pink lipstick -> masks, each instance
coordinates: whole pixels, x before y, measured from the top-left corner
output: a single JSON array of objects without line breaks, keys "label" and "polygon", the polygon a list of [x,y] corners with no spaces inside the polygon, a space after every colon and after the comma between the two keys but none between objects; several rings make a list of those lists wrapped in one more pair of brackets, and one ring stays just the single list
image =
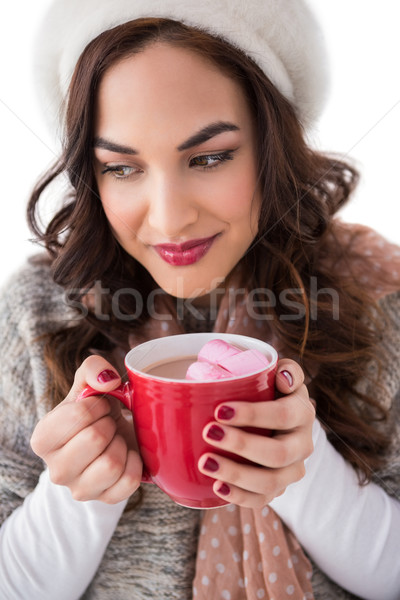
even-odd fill
[{"label": "pink lipstick", "polygon": [[153,246],[154,248],[162,259],[169,264],[175,266],[184,266],[193,264],[199,261],[208,251],[211,247],[213,243],[220,234],[217,234],[208,238],[195,239],[179,244],[161,244]]}]

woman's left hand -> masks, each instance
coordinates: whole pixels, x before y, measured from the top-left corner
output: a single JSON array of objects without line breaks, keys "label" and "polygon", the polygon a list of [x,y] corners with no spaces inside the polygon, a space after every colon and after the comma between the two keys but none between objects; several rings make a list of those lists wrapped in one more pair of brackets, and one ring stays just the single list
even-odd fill
[{"label": "woman's left hand", "polygon": [[[242,464],[217,453],[204,453],[199,461],[199,471],[216,479],[213,485],[214,493],[231,503],[250,508],[262,507],[284,492],[288,485],[301,479],[305,474],[304,460],[313,452],[312,427],[315,417],[315,410],[305,385],[303,371],[297,363],[289,359],[283,359],[278,362],[276,381],[277,392],[283,395],[274,401],[258,402],[226,402],[215,409],[215,421],[208,424],[203,431],[203,439],[216,448],[230,452],[252,461],[256,465]],[[271,437],[242,431],[241,427],[254,427],[274,430]]]}]

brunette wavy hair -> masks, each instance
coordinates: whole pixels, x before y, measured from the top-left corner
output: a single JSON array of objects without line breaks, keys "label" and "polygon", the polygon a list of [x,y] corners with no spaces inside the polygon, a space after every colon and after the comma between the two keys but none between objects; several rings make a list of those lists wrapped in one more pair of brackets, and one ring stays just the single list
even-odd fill
[{"label": "brunette wavy hair", "polygon": [[[156,285],[145,269],[122,249],[113,236],[100,202],[93,167],[93,128],[96,93],[103,74],[118,61],[141,51],[150,44],[159,41],[193,51],[210,61],[235,80],[245,92],[256,126],[257,161],[262,201],[257,238],[241,261],[247,289],[266,288],[274,291],[277,305],[265,307],[271,328],[291,355],[296,357],[305,370],[312,364],[317,372],[310,386],[318,415],[335,447],[359,472],[360,480],[365,482],[380,464],[380,456],[389,442],[375,423],[386,416],[376,399],[357,391],[356,384],[372,357],[379,338],[374,302],[357,282],[342,276],[333,264],[350,260],[342,244],[334,242],[333,217],[349,198],[358,180],[357,171],[345,162],[310,149],[299,121],[291,105],[247,56],[221,39],[168,19],[139,19],[103,32],[86,47],[77,64],[70,87],[65,120],[66,125],[63,156],[45,175],[33,191],[28,208],[28,218],[32,231],[48,251],[54,281],[72,292],[73,299],[80,302],[98,279],[111,292],[103,298],[102,314],[108,314],[108,320],[99,319],[92,309],[76,326],[63,327],[47,336],[45,354],[51,375],[51,393],[55,404],[62,400],[69,390],[76,368],[91,351],[109,354],[116,347],[128,350],[128,333],[139,332],[149,316],[145,311],[134,321],[119,320],[113,314],[111,300],[113,293],[134,283],[145,297]],[[39,223],[39,200],[49,184],[62,173],[67,173],[72,190],[61,208],[44,229]],[[333,319],[331,299],[323,294],[313,298],[311,286],[313,276],[318,282],[318,287],[336,289],[340,304],[340,319]],[[120,296],[120,310],[127,315],[135,313],[135,299],[130,295]],[[294,317],[288,317],[288,303],[283,306],[279,300],[281,292],[290,291]],[[299,319],[298,306],[302,307],[304,316]]]}]

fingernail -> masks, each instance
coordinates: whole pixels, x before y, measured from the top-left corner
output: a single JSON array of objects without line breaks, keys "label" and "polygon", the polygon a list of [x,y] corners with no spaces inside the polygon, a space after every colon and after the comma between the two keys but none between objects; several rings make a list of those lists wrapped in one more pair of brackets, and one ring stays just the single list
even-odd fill
[{"label": "fingernail", "polygon": [[279,373],[284,376],[290,388],[293,384],[293,378],[291,374],[286,370],[284,370]]},{"label": "fingernail", "polygon": [[223,483],[217,491],[221,494],[226,496],[230,494],[230,487],[225,483]]},{"label": "fingernail", "polygon": [[227,406],[223,406],[221,407],[220,407],[217,413],[217,417],[222,420],[229,420],[233,418],[235,414],[235,410],[231,407]]},{"label": "fingernail", "polygon": [[208,470],[206,471],[214,472],[218,470],[219,469],[219,465],[217,461],[210,457],[208,457],[204,465],[203,464],[203,469]]},{"label": "fingernail", "polygon": [[208,431],[206,435],[207,437],[208,438],[214,441],[218,441],[222,440],[225,434],[224,430],[220,427],[216,425],[212,425],[210,429]]},{"label": "fingernail", "polygon": [[101,372],[100,373],[97,377],[97,381],[101,383],[106,383],[110,381],[114,380],[118,378],[118,376],[114,371],[110,369],[106,369]]}]

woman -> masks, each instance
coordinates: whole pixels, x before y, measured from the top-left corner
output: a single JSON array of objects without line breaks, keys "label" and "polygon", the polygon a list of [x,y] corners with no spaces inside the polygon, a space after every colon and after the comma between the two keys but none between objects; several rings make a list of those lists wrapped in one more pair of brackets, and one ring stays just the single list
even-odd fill
[{"label": "woman", "polygon": [[[318,31],[302,2],[259,2],[250,18],[244,4],[119,2],[55,2],[42,42],[47,89],[65,96],[72,72],[65,109],[64,155],[33,192],[28,211],[32,229],[45,245],[48,253],[15,277],[3,295],[3,420],[2,532],[3,592],[4,597],[71,598],[298,598],[399,597],[400,575],[394,560],[400,524],[398,434],[395,428],[399,382],[398,276],[393,274],[397,249],[366,230],[343,226],[332,217],[349,197],[358,177],[350,166],[310,150],[304,142],[304,130],[319,111],[321,88]],[[119,386],[123,357],[128,348],[152,336],[211,329],[247,333],[269,341],[280,351],[277,382],[280,399],[251,408],[246,404],[226,403],[202,434],[216,450],[201,457],[198,469],[215,479],[214,492],[232,503],[228,508],[200,513],[176,505],[156,488],[140,488],[142,465],[132,435],[132,425],[117,405],[105,397],[76,400],[86,383],[105,393]],[[38,207],[43,191],[60,174],[67,173],[72,190],[43,232],[39,224]],[[276,431],[271,439],[245,432],[240,427],[256,424]],[[257,466],[242,465],[221,456],[220,448],[248,458]],[[32,432],[32,449],[45,463],[38,463],[28,446]],[[309,44],[297,33],[305,30]]]}]

